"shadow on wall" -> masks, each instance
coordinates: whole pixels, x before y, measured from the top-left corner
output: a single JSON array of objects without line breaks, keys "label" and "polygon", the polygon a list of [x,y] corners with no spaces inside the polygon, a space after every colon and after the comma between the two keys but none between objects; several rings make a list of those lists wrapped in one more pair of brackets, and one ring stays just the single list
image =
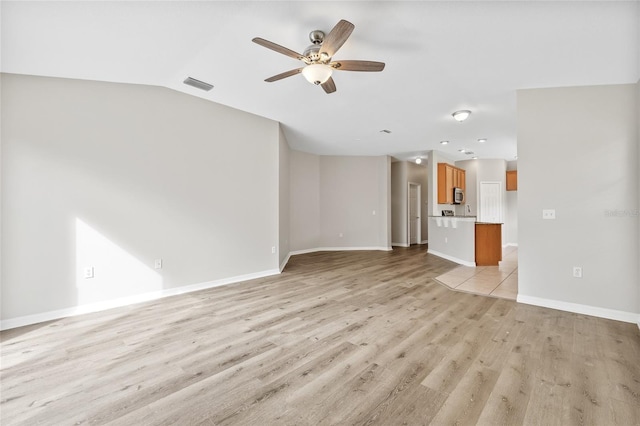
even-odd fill
[{"label": "shadow on wall", "polygon": [[151,268],[79,218],[75,218],[75,267],[76,275],[75,280],[78,305],[85,305],[130,295],[131,288],[135,288],[137,293],[147,293],[162,290],[163,286],[163,279],[158,271]]}]

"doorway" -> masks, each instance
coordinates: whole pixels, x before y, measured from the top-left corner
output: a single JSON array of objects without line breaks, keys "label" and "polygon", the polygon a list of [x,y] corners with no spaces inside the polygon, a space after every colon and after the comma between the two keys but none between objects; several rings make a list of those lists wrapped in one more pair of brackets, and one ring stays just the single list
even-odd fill
[{"label": "doorway", "polygon": [[407,240],[409,245],[415,244],[419,244],[421,241],[421,200],[420,202],[421,185],[416,183],[408,182],[408,192],[407,225],[408,223],[407,232]]}]

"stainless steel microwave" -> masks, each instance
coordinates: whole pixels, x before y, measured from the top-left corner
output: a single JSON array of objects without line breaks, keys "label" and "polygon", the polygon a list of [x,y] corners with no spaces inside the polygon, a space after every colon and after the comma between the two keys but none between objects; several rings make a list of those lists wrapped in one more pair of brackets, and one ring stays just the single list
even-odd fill
[{"label": "stainless steel microwave", "polygon": [[453,188],[453,204],[460,204],[464,203],[464,191],[460,188]]}]

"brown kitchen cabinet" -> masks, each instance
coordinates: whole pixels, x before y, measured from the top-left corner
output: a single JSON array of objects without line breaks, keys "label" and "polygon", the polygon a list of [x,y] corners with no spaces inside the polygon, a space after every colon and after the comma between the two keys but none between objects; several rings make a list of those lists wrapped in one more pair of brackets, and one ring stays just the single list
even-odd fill
[{"label": "brown kitchen cabinet", "polygon": [[498,223],[475,223],[475,258],[476,266],[497,266],[502,259],[502,243],[501,230],[502,224]]},{"label": "brown kitchen cabinet", "polygon": [[466,173],[464,169],[458,168],[447,163],[438,163],[438,204],[453,204],[453,188],[460,188],[464,191],[466,187]]},{"label": "brown kitchen cabinet", "polygon": [[507,171],[506,174],[506,190],[509,191],[517,191],[517,170],[513,170],[511,171]]}]

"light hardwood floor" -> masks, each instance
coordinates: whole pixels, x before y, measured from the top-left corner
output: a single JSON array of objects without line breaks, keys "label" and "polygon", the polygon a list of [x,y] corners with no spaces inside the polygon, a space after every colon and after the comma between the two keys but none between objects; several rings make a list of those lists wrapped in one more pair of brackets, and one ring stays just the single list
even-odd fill
[{"label": "light hardwood floor", "polygon": [[425,253],[423,246],[386,252],[327,252],[294,256],[281,275],[168,298],[156,301],[2,332],[0,424],[5,425],[66,425],[89,424],[138,425],[423,425],[640,425],[640,333],[636,325],[525,305],[501,299],[454,292],[432,280],[456,265]]}]

